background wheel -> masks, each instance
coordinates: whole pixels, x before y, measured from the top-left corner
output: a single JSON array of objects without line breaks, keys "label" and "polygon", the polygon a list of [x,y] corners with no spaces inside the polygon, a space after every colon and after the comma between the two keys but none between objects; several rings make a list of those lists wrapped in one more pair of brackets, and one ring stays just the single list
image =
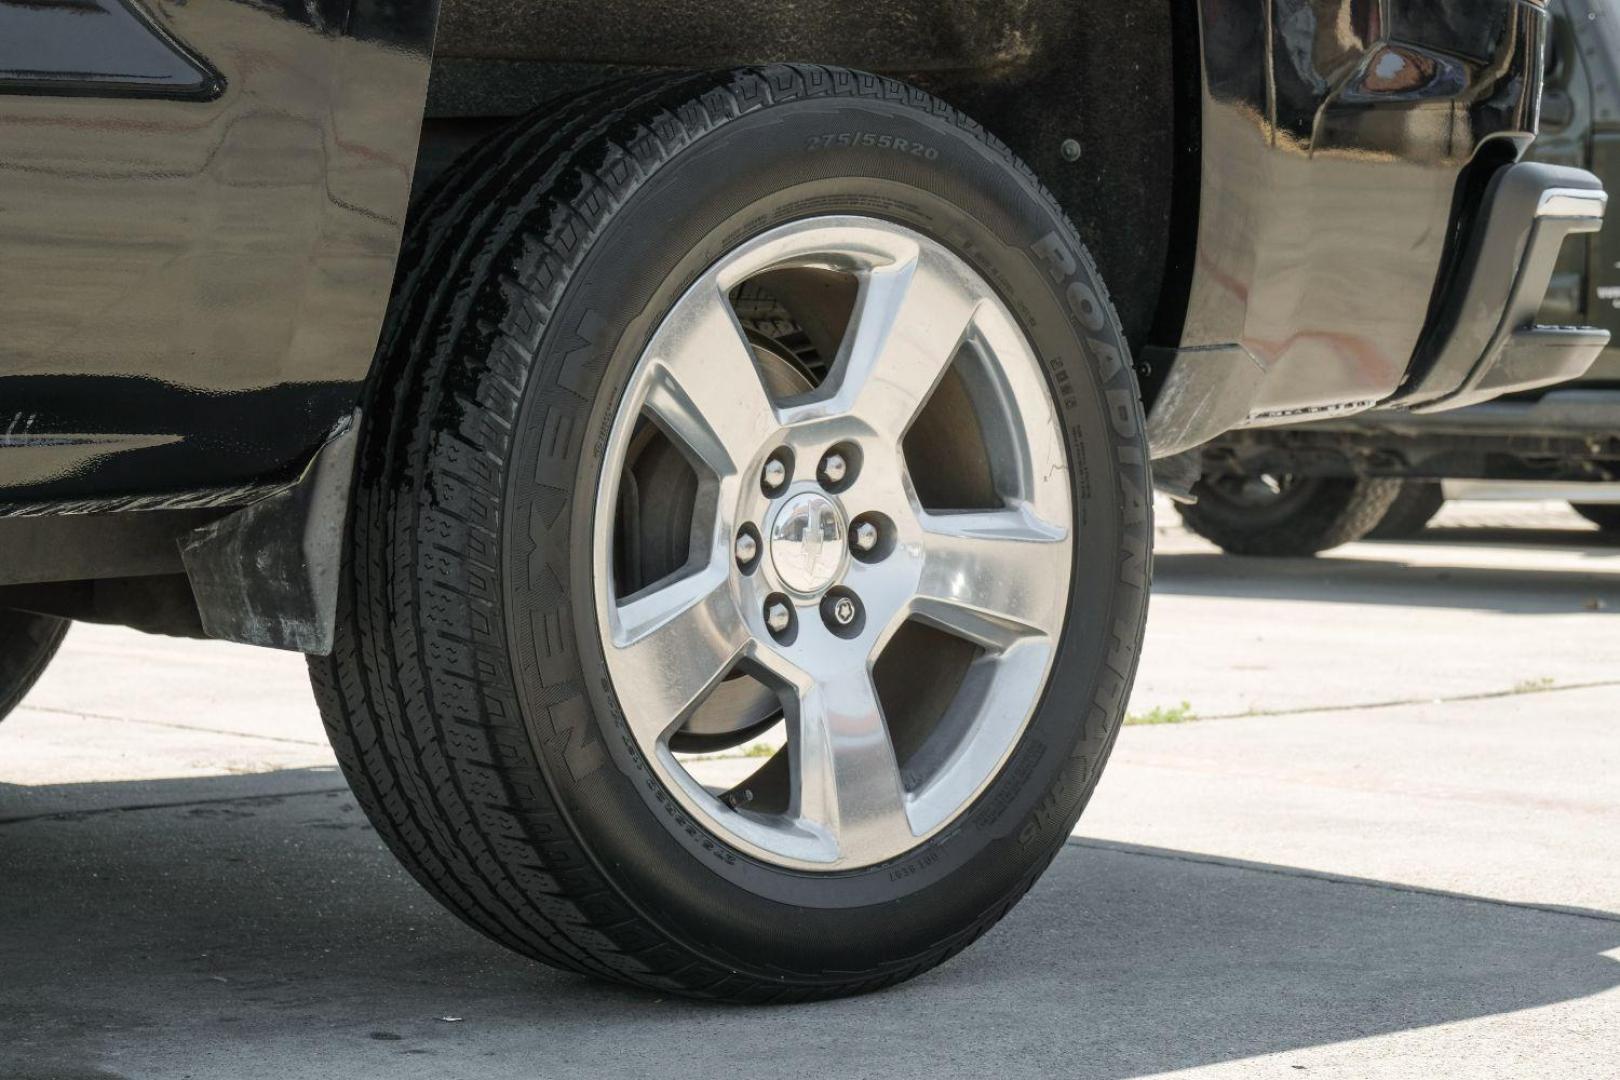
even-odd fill
[{"label": "background wheel", "polygon": [[1620,504],[1586,503],[1571,503],[1572,510],[1597,525],[1605,532],[1620,532]]},{"label": "background wheel", "polygon": [[1445,499],[1440,482],[1425,480],[1402,480],[1398,493],[1381,520],[1366,536],[1373,539],[1404,539],[1414,537],[1423,530],[1444,505]]},{"label": "background wheel", "polygon": [[[1069,223],[1007,149],[940,103],[899,83],[835,69],[776,67],[608,88],[516,126],[450,175],[416,217],[367,410],[335,654],[310,666],[334,746],[359,800],[409,870],[457,915],[515,950],[564,967],[685,994],[750,1002],[814,998],[874,989],[926,970],[976,939],[1012,906],[1056,854],[1093,789],[1119,726],[1140,643],[1148,583],[1152,508],[1139,396],[1111,306]],[[726,777],[692,753],[763,741],[769,755]]]},{"label": "background wheel", "polygon": [[0,611],[0,720],[9,714],[22,700],[40,676],[60,646],[71,624],[68,620],[16,611]]},{"label": "background wheel", "polygon": [[1198,502],[1175,506],[1187,527],[1229,553],[1242,555],[1286,557],[1309,556],[1362,538],[1384,517],[1400,492],[1401,481],[1391,479],[1298,477],[1268,474],[1253,476],[1208,476],[1193,487]]}]

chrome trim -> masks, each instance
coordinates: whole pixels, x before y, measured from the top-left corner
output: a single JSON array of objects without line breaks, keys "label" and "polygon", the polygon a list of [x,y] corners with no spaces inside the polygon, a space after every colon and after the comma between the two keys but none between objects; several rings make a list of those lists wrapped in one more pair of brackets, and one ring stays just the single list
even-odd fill
[{"label": "chrome trim", "polygon": [[1541,193],[1534,215],[1539,219],[1586,220],[1591,221],[1590,231],[1596,231],[1601,225],[1606,210],[1607,196],[1603,190],[1567,188],[1552,188]]}]

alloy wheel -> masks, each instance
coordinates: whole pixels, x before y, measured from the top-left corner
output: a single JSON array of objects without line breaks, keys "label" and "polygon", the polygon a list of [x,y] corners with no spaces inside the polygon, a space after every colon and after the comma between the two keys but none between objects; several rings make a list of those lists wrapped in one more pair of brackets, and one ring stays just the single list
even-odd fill
[{"label": "alloy wheel", "polygon": [[[669,795],[709,831],[754,858],[803,870],[844,870],[896,859],[958,819],[1003,767],[1041,698],[1065,619],[1073,553],[1073,516],[1063,435],[1041,363],[1006,305],[974,270],[939,242],[893,223],[865,217],[821,217],[778,227],[729,252],[685,292],[655,331],[629,381],[608,439],[593,540],[598,625],[612,683],[629,735]],[[700,782],[682,748],[702,739],[737,742],[775,731],[764,762],[742,783],[721,790]],[[811,345],[764,339],[738,317],[737,298],[760,283],[817,310],[803,319]]]}]

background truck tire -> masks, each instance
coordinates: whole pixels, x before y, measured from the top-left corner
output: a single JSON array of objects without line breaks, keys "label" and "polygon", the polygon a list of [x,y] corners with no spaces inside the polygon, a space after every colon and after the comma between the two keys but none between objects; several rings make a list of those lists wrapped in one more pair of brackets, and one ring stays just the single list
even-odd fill
[{"label": "background truck tire", "polygon": [[1588,503],[1572,503],[1571,507],[1578,514],[1597,525],[1606,533],[1620,533],[1620,504]]},{"label": "background truck tire", "polygon": [[1423,530],[1444,505],[1445,499],[1440,482],[1427,480],[1402,480],[1400,484],[1400,491],[1380,522],[1366,536],[1371,539],[1404,539],[1414,537]]},{"label": "background truck tire", "polygon": [[[894,81],[833,68],[783,66],[609,86],[524,121],[477,149],[427,196],[408,235],[364,421],[334,654],[310,660],[313,684],[334,748],[358,800],[403,865],[451,911],[498,942],[549,964],[665,992],[748,1003],[814,999],[878,989],[930,969],[974,941],[1009,911],[1059,851],[1095,786],[1121,721],[1143,631],[1150,569],[1151,490],[1138,391],[1117,320],[1093,266],[1055,202],[1001,143],[939,101]],[[811,215],[870,214],[938,240],[1014,303],[1058,421],[1050,428],[1069,467],[1050,471],[1073,504],[1071,584],[1045,687],[1009,757],[953,824],[892,861],[833,873],[793,870],[753,857],[679,809],[631,738],[596,628],[590,544],[609,425],[653,327],[713,261],[748,238]]]},{"label": "background truck tire", "polygon": [[0,720],[10,713],[22,700],[40,676],[58,649],[72,623],[68,620],[14,611],[0,611]]},{"label": "background truck tire", "polygon": [[1365,537],[1384,517],[1400,492],[1400,480],[1357,478],[1280,478],[1274,489],[1257,490],[1261,478],[1204,478],[1193,488],[1198,502],[1175,507],[1188,528],[1229,553],[1250,556],[1295,557],[1309,556]]}]

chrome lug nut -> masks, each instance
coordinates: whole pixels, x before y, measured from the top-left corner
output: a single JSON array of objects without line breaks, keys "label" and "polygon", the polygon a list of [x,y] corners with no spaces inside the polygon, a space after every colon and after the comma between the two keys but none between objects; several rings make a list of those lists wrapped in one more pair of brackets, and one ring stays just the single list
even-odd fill
[{"label": "chrome lug nut", "polygon": [[779,601],[772,601],[766,604],[765,613],[765,622],[773,634],[780,634],[787,630],[791,622],[791,613],[786,603]]},{"label": "chrome lug nut", "polygon": [[787,471],[784,462],[779,459],[773,458],[765,463],[762,478],[763,486],[768,490],[773,491],[782,487],[787,478]]},{"label": "chrome lug nut", "polygon": [[879,538],[878,528],[872,522],[860,522],[855,527],[852,533],[852,541],[855,548],[862,552],[870,552],[875,549]]},{"label": "chrome lug nut", "polygon": [[821,617],[826,627],[834,636],[847,640],[853,640],[859,637],[864,628],[865,616],[858,596],[846,588],[836,587],[822,597],[819,608]]},{"label": "chrome lug nut", "polygon": [[747,530],[738,534],[734,543],[734,555],[739,565],[746,566],[754,561],[758,553],[758,542],[753,534]]},{"label": "chrome lug nut", "polygon": [[841,454],[835,452],[827,454],[822,463],[821,473],[825,482],[831,485],[841,484],[848,472],[848,466],[846,460]]}]

